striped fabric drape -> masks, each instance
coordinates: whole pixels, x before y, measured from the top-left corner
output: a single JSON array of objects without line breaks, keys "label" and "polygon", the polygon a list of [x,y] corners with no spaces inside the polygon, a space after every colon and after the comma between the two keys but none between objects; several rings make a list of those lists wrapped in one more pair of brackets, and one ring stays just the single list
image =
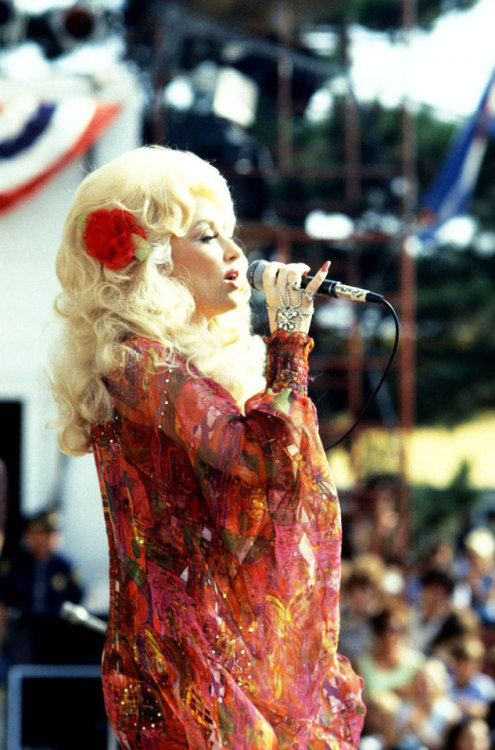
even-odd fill
[{"label": "striped fabric drape", "polygon": [[115,102],[101,101],[91,97],[79,96],[52,102],[43,101],[34,95],[22,94],[0,102],[0,214],[13,208],[22,201],[30,197],[73,160],[85,152],[114,120],[120,111],[121,105]]}]

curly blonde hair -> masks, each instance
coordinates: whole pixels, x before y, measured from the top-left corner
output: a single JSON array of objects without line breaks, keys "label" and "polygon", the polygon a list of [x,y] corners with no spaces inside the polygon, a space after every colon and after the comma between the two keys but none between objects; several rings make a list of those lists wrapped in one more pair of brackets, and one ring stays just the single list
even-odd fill
[{"label": "curly blonde hair", "polygon": [[[179,353],[202,373],[222,384],[240,404],[264,386],[263,371],[265,349],[260,337],[252,334],[250,324],[249,292],[246,284],[244,304],[207,322],[194,320],[195,302],[187,287],[171,275],[173,268],[170,245],[170,237],[187,235],[193,217],[197,198],[204,197],[214,202],[234,227],[235,221],[232,200],[226,182],[215,167],[191,153],[157,146],[147,146],[128,152],[88,175],[79,186],[66,220],[55,269],[63,290],[55,299],[55,311],[63,323],[62,339],[52,351],[49,384],[59,409],[59,417],[54,426],[59,430],[59,446],[67,454],[80,455],[91,451],[90,426],[111,419],[111,403],[103,378],[121,366],[129,335],[140,335],[163,344],[167,353],[162,364],[170,364],[175,353]],[[121,270],[110,270],[86,253],[78,217],[101,208],[121,208],[133,214],[153,248],[145,262],[133,260]]]}]

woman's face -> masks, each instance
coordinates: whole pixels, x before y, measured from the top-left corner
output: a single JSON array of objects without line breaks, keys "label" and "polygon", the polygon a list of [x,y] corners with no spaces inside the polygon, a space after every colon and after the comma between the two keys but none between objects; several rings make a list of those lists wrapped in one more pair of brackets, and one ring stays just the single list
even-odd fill
[{"label": "woman's face", "polygon": [[196,209],[189,231],[184,237],[172,237],[171,242],[172,259],[174,265],[173,276],[185,283],[195,300],[197,314],[208,319],[233,309],[244,303],[249,295],[246,276],[247,260],[243,252],[230,236],[231,228],[221,210],[216,204],[205,198],[197,198]]},{"label": "woman's face", "polygon": [[399,617],[392,616],[385,625],[381,633],[382,638],[391,643],[402,642],[405,638],[407,634],[407,629],[403,621]]}]

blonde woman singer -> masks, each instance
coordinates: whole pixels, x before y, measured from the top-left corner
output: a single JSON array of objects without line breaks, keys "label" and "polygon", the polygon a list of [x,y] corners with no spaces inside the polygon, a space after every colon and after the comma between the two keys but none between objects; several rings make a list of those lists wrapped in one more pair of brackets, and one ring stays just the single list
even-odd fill
[{"label": "blonde woman singer", "polygon": [[327,273],[326,263],[304,291],[298,287],[307,265],[270,263],[263,276],[271,333],[265,343],[250,332],[246,257],[233,238],[235,218],[228,186],[215,168],[193,154],[160,147],[143,147],[127,153],[86,177],[78,189],[66,222],[56,268],[62,288],[55,305],[65,331],[52,363],[51,385],[59,408],[59,439],[62,450],[74,456],[93,451],[100,483],[110,552],[110,613],[101,671],[107,715],[124,750],[248,748],[356,749],[362,723],[361,681],[337,652],[341,530],[337,496],[318,435],[315,409],[306,394],[313,295]]}]

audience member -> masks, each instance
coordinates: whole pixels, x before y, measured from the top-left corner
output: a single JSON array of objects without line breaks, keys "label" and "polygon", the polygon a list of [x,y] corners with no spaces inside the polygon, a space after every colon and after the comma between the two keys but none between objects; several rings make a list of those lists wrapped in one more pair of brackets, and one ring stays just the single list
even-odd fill
[{"label": "audience member", "polygon": [[465,716],[456,724],[451,729],[448,733],[441,750],[490,750],[491,744],[489,727],[486,721],[478,717]]},{"label": "audience member", "polygon": [[402,559],[404,555],[404,548],[400,532],[400,517],[398,511],[397,489],[393,480],[388,477],[376,477],[368,480],[364,489],[362,510],[353,521],[350,531],[352,549],[355,554],[366,553],[380,556],[387,564]]},{"label": "audience member", "polygon": [[456,571],[459,582],[458,590],[464,589],[465,597],[465,603],[471,607],[479,617],[482,624],[495,625],[495,535],[487,528],[476,528],[469,532],[464,541],[464,548],[465,554],[457,561]]},{"label": "audience member", "polygon": [[453,610],[451,598],[454,588],[454,579],[450,573],[440,568],[432,568],[425,572],[421,579],[421,585],[418,602],[412,608],[412,639],[416,647],[426,654],[431,654],[432,648],[432,643]]},{"label": "audience member", "polygon": [[441,569],[452,573],[455,556],[455,546],[453,541],[447,537],[441,537],[434,542],[428,551],[423,557],[421,574],[431,569]]},{"label": "audience member", "polygon": [[438,632],[432,641],[431,646],[432,655],[434,655],[446,663],[448,663],[452,646],[456,644],[462,637],[471,635],[479,638],[480,632],[480,626],[479,619],[475,612],[467,607],[462,609],[454,609],[447,615]]},{"label": "audience member", "polygon": [[495,700],[495,681],[482,671],[485,654],[485,647],[481,639],[471,636],[460,639],[450,650],[450,667],[452,675],[452,684],[450,690],[450,696],[464,713],[474,716],[485,717],[488,713],[489,704]]},{"label": "audience member", "polygon": [[376,555],[363,554],[357,557],[349,564],[347,572],[343,577],[341,592],[341,623],[339,647],[340,652],[354,662],[357,656],[371,647],[372,638],[371,617],[380,611],[384,603],[384,593],[382,587],[382,583],[385,567],[382,560]]},{"label": "audience member", "polygon": [[404,602],[393,601],[385,605],[380,612],[371,617],[373,640],[370,649],[361,653],[356,659],[358,668],[365,682],[366,695],[378,689],[392,690],[401,695],[405,695],[415,672],[424,660],[423,654],[413,646],[409,635],[410,619],[410,609]]},{"label": "audience member", "polygon": [[63,601],[79,602],[82,595],[82,588],[70,562],[58,552],[60,541],[58,514],[43,512],[29,518],[25,521],[20,548],[10,559],[3,559],[0,564],[0,634],[2,638],[5,665],[24,663],[57,663],[68,645],[66,627],[59,615]]},{"label": "audience member", "polygon": [[366,705],[367,709],[364,727],[359,747],[362,750],[395,750],[397,735],[395,723],[395,718],[401,707],[402,700],[395,692],[386,690],[373,690],[367,694]]},{"label": "audience member", "polygon": [[461,711],[447,695],[449,682],[448,672],[444,664],[439,660],[430,658],[421,665],[415,674],[412,681],[408,699],[403,702],[396,713],[395,721],[397,741],[395,750],[419,750],[426,747],[430,750],[440,750],[443,746],[443,741],[448,730],[461,716]]}]

